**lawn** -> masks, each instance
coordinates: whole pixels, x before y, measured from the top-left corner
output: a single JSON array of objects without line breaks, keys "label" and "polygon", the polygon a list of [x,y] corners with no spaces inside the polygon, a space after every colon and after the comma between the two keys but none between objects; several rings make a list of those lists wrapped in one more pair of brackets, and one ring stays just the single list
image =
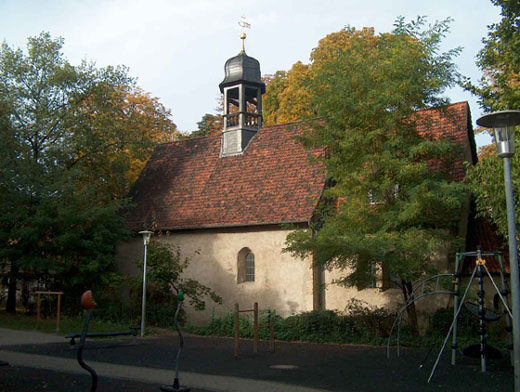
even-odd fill
[{"label": "lawn", "polygon": [[[21,311],[15,314],[6,313],[5,311],[0,311],[0,327],[4,328],[20,330],[35,330],[48,333],[56,333],[56,317],[43,318],[41,319],[39,328],[37,328],[36,315],[29,315],[22,312]],[[123,323],[119,323],[97,319],[93,313],[89,325],[89,332],[104,332],[123,331],[128,330],[130,325]],[[60,321],[60,326],[59,335],[64,335],[75,332],[81,333],[84,321],[84,318],[73,318],[65,316],[61,316]]]}]

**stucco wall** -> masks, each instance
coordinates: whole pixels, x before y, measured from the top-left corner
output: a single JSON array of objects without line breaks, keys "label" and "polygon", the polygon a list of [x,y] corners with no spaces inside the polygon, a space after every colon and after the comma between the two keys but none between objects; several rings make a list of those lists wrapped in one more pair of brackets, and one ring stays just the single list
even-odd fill
[{"label": "stucco wall", "polygon": [[[252,309],[253,303],[258,301],[260,309],[276,309],[278,314],[285,316],[311,310],[313,304],[312,281],[312,271],[310,262],[297,259],[286,253],[281,253],[289,230],[275,229],[263,229],[234,230],[222,232],[210,231],[193,231],[182,233],[174,233],[167,236],[155,237],[156,240],[179,245],[183,256],[192,257],[192,261],[186,271],[186,276],[196,279],[201,283],[211,288],[223,298],[223,305],[218,305],[206,300],[206,310],[201,312],[194,311],[187,306],[190,322],[196,324],[209,320],[213,311],[216,316],[232,309],[236,301],[242,309]],[[142,241],[141,238],[119,245],[118,262],[121,271],[130,274],[140,274],[133,262],[142,256]],[[247,246],[255,256],[255,281],[237,284],[237,257],[240,250]]]},{"label": "stucco wall", "polygon": [[[232,309],[236,301],[242,309],[251,309],[254,302],[258,302],[260,309],[274,309],[282,316],[313,310],[313,273],[310,260],[301,261],[282,251],[289,230],[244,228],[231,230],[202,230],[173,233],[168,236],[153,237],[157,240],[179,245],[183,256],[191,257],[192,261],[186,272],[186,276],[191,277],[210,287],[223,298],[223,305],[217,305],[208,299],[206,311],[198,312],[187,307],[190,322],[196,324],[208,321],[213,313],[217,316]],[[347,271],[324,271],[321,281],[325,283],[322,295],[325,308],[343,311],[351,299],[355,298],[375,307],[383,307],[394,310],[400,307],[403,302],[402,294],[399,289],[389,289],[383,291],[379,288],[369,288],[362,290],[347,288],[332,283],[334,279],[344,275]],[[140,276],[141,272],[135,265],[135,260],[142,260],[143,245],[141,237],[119,245],[118,260],[119,270],[126,274]],[[245,246],[255,254],[255,282],[237,283],[237,264],[238,254]],[[429,297],[417,303],[417,310],[422,313],[430,312],[440,307],[447,306],[451,299],[447,295]],[[446,263],[446,252],[440,252],[435,258]],[[439,265],[441,270],[451,271]]]},{"label": "stucco wall", "polygon": [[379,288],[368,288],[361,290],[351,287],[345,287],[333,283],[333,281],[345,275],[349,271],[341,271],[336,269],[331,271],[325,271],[325,308],[332,309],[340,311],[344,311],[350,300],[354,298],[363,302],[372,307],[383,307],[391,309],[396,309],[399,303],[402,303],[402,295],[400,289],[390,289],[383,291]]}]

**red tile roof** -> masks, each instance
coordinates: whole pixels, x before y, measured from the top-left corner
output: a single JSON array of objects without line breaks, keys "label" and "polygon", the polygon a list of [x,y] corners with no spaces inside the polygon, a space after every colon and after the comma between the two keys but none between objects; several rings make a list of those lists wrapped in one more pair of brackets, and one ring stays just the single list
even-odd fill
[{"label": "red tile roof", "polygon": [[[478,246],[484,252],[501,252],[503,260],[505,273],[509,273],[509,253],[507,247],[507,242],[497,232],[496,227],[485,218],[479,217],[475,217],[473,213],[469,218],[466,245],[467,251],[476,251]],[[491,273],[500,273],[499,259],[495,256],[485,256],[486,265]],[[475,265],[476,257],[466,257],[463,262],[462,271],[463,274],[471,274]]]},{"label": "red tile roof", "polygon": [[132,196],[136,206],[129,211],[126,221],[129,228],[162,230],[268,224],[309,221],[322,194],[326,178],[326,174],[322,165],[309,163],[308,152],[293,137],[300,133],[301,124],[289,125],[285,124],[262,128],[254,137],[242,155],[220,158],[221,135],[190,139],[161,145],[156,150],[144,169],[134,187]]},{"label": "red tile roof", "polygon": [[[242,155],[220,158],[221,135],[190,139],[159,145],[141,174],[133,189],[132,195],[135,205],[127,212],[126,221],[129,228],[136,230],[148,229],[166,230],[304,222],[308,222],[312,217],[325,185],[326,175],[323,165],[309,163],[308,152],[293,137],[301,133],[302,123],[264,127],[256,134]],[[460,143],[467,155],[456,164],[455,180],[462,180],[464,176],[463,160],[473,160],[476,156],[468,105],[462,102],[439,109],[430,109],[417,112],[418,130],[427,137],[426,132],[433,138],[448,137],[455,143]]]},{"label": "red tile roof", "polygon": [[[477,163],[477,155],[468,102],[459,102],[440,108],[421,110],[416,113],[416,121],[418,132],[424,136],[434,139],[446,138],[454,144],[458,145],[462,148],[461,155],[461,159],[456,161],[452,170],[453,179],[456,181],[462,181],[465,177],[464,161],[468,161],[473,163]],[[435,162],[430,165],[433,169],[440,166],[442,162]]]}]

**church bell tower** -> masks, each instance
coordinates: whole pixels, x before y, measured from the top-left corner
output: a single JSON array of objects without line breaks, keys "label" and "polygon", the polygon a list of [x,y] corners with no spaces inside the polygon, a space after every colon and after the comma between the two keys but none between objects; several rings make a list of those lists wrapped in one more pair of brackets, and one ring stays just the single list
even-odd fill
[{"label": "church bell tower", "polygon": [[238,55],[227,60],[224,67],[225,73],[225,78],[219,85],[220,90],[224,95],[224,124],[222,134],[221,157],[242,154],[251,139],[262,126],[262,95],[265,91],[265,84],[261,79],[260,65],[258,61],[245,53],[244,42],[247,34],[241,33],[242,49]]}]

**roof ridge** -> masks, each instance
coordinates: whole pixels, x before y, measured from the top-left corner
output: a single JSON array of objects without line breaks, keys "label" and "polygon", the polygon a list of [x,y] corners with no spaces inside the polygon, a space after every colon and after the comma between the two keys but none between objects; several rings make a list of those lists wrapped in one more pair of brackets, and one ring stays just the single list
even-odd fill
[{"label": "roof ridge", "polygon": [[463,106],[461,105],[467,106],[469,105],[468,101],[460,101],[458,102],[445,104],[445,105],[438,106],[426,108],[419,109],[414,112],[416,113],[428,111],[432,111],[446,109],[450,107],[459,106]]}]

